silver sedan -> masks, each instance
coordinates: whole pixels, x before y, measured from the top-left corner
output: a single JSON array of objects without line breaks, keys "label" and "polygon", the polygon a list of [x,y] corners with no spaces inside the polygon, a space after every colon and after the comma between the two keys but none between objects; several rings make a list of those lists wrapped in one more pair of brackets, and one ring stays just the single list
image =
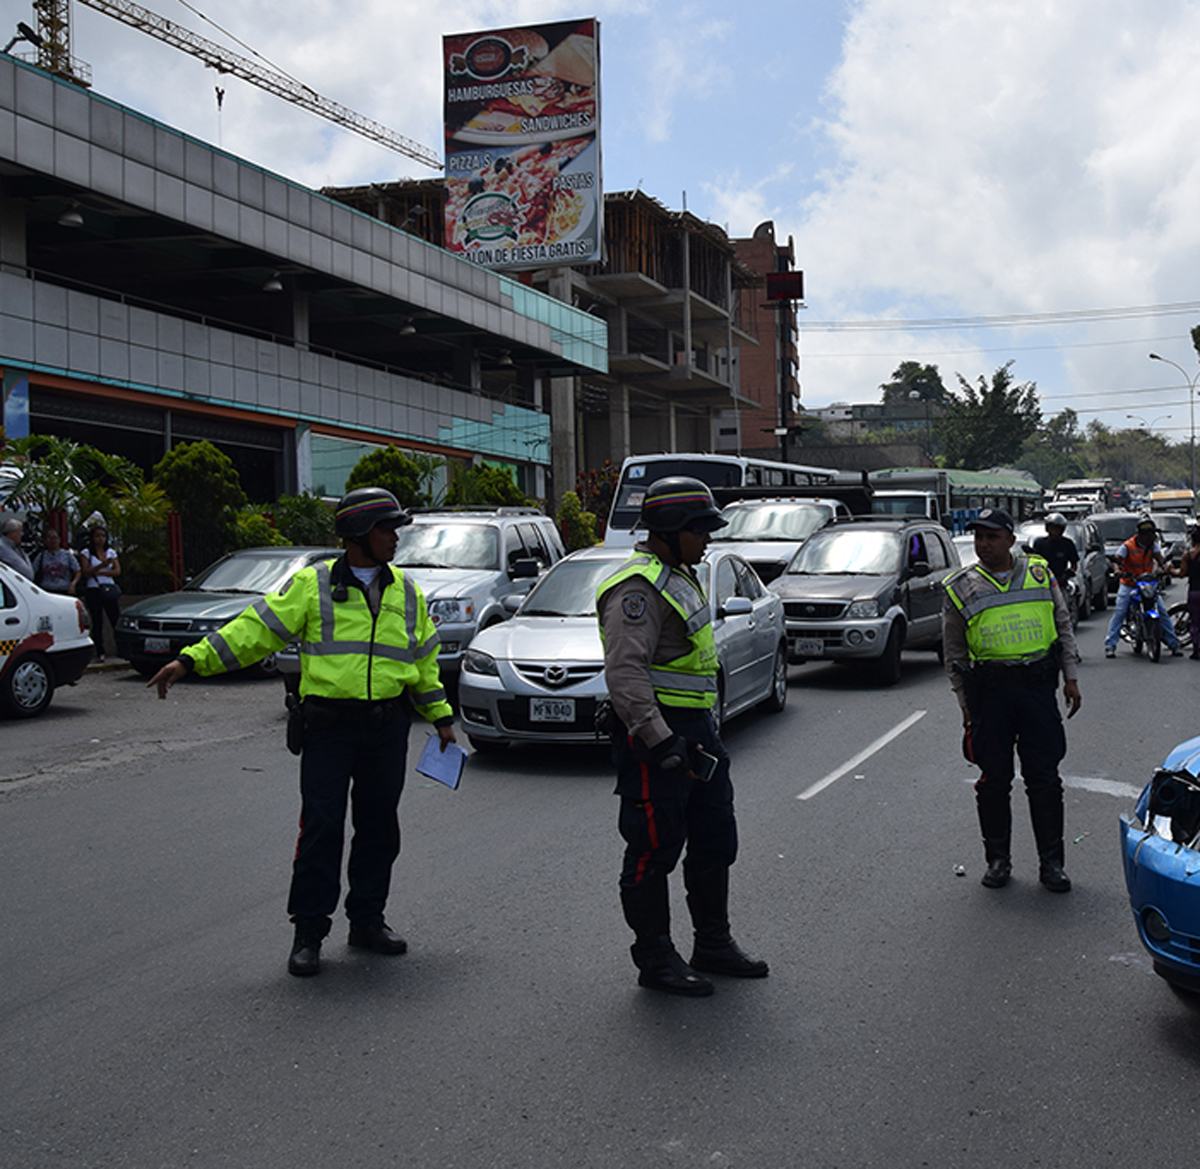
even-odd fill
[{"label": "silver sedan", "polygon": [[[461,722],[477,751],[500,750],[512,742],[595,743],[594,716],[597,703],[607,695],[595,602],[597,586],[627,560],[630,550],[598,547],[575,553],[555,565],[515,612],[514,618],[478,633],[465,654],[459,684]],[[712,548],[697,570],[709,595],[720,668],[717,719],[732,717],[756,705],[775,713],[785,708],[788,683],[787,647],[782,602],[764,587],[752,568],[737,554]]]}]

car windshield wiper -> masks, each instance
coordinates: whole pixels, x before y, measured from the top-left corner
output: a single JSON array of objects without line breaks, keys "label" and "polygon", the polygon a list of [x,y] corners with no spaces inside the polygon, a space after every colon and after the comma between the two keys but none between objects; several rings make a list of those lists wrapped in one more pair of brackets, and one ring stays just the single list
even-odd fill
[{"label": "car windshield wiper", "polygon": [[192,590],[205,592],[231,594],[234,595],[253,595],[260,596],[265,594],[256,589],[251,589],[224,587],[215,587],[205,586]]},{"label": "car windshield wiper", "polygon": [[521,610],[521,616],[532,616],[530,615],[561,617],[594,616],[594,611],[590,613],[567,612],[538,608]]}]

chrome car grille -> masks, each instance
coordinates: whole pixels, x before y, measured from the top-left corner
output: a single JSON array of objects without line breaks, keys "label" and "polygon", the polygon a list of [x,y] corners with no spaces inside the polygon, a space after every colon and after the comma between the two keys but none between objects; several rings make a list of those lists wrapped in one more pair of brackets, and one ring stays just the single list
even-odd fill
[{"label": "chrome car grille", "polygon": [[559,689],[589,681],[600,675],[604,666],[595,664],[564,666],[554,663],[547,664],[543,662],[514,662],[514,669],[523,679],[536,685],[555,689]]},{"label": "chrome car grille", "polygon": [[842,601],[832,602],[822,602],[785,599],[784,604],[785,617],[791,620],[829,620],[839,618],[843,616],[848,606],[847,602]]},{"label": "chrome car grille", "polygon": [[192,631],[192,621],[188,619],[168,619],[145,617],[138,618],[128,618],[126,628],[131,628],[139,632],[158,633],[186,633]]}]

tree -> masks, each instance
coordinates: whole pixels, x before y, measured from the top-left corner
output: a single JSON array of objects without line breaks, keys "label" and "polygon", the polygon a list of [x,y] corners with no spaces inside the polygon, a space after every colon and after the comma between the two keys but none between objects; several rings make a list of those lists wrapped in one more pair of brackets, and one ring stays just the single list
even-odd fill
[{"label": "tree", "polygon": [[1035,434],[1026,440],[1019,456],[1013,465],[1032,474],[1043,486],[1052,486],[1065,479],[1082,477],[1086,472],[1086,465],[1080,455],[1086,441],[1078,425],[1078,416],[1074,410],[1066,408],[1039,428]]},{"label": "tree", "polygon": [[294,496],[284,495],[266,509],[272,514],[278,531],[290,542],[297,545],[332,546],[337,544],[332,507],[318,496],[307,492]]},{"label": "tree", "polygon": [[574,551],[595,545],[598,541],[596,533],[597,518],[594,513],[583,509],[578,494],[573,491],[567,491],[562,496],[556,517],[568,551]]},{"label": "tree", "polygon": [[453,479],[446,494],[446,504],[457,506],[482,505],[493,506],[517,506],[526,505],[530,502],[517,486],[510,472],[500,467],[482,466],[460,470]]},{"label": "tree", "polygon": [[232,514],[247,505],[248,501],[240,483],[240,477],[231,459],[211,443],[203,441],[179,444],[166,453],[153,469],[152,477],[167,495],[184,520],[194,523],[224,525]]},{"label": "tree", "polygon": [[431,496],[422,489],[423,482],[433,471],[424,467],[399,448],[387,446],[375,449],[362,456],[351,470],[345,485],[346,492],[362,487],[377,487],[389,490],[403,507],[429,506]]},{"label": "tree", "polygon": [[1010,464],[1018,458],[1026,440],[1035,434],[1042,420],[1035,382],[1015,383],[1011,375],[1012,360],[994,371],[990,384],[982,373],[974,385],[958,373],[959,391],[947,394],[944,417],[936,423],[935,434],[943,449],[946,465],[971,470]]},{"label": "tree", "polygon": [[909,402],[914,393],[922,401],[945,402],[947,391],[936,365],[922,365],[915,361],[906,361],[901,363],[893,373],[891,381],[880,386],[885,404],[903,404]]}]

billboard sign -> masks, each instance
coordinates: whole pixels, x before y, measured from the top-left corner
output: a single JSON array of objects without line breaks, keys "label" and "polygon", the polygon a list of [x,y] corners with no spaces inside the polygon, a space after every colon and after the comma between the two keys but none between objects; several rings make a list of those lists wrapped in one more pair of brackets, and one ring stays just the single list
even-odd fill
[{"label": "billboard sign", "polygon": [[600,159],[598,21],[587,19],[444,37],[446,178],[445,247],[489,269],[513,269],[596,262],[600,258],[603,211]]}]

